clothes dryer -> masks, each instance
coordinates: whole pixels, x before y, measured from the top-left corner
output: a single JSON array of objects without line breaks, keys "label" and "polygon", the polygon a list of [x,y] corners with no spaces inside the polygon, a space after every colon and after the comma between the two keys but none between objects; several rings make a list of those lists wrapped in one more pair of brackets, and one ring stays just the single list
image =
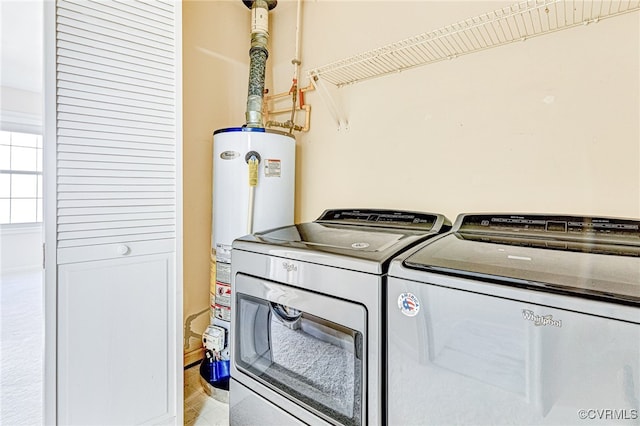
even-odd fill
[{"label": "clothes dryer", "polygon": [[465,214],[458,217],[451,232],[422,244],[396,258],[390,266],[387,301],[388,425],[435,424],[610,424],[640,424],[640,221],[624,219],[549,215],[489,214]]},{"label": "clothes dryer", "polygon": [[316,221],[253,234],[234,241],[232,252],[232,292],[230,421],[232,425],[248,424],[259,425],[310,424],[377,425],[382,423],[384,376],[383,311],[387,269],[392,258],[403,251],[451,227],[450,222],[440,214],[384,210],[328,210]]}]

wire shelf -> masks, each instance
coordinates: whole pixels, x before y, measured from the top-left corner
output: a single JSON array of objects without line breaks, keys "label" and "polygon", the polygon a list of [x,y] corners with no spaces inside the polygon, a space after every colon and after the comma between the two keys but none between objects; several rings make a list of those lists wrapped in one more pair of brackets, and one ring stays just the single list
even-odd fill
[{"label": "wire shelf", "polygon": [[602,19],[640,10],[640,0],[528,0],[504,8],[462,21],[363,53],[308,71],[310,77],[314,80],[319,78],[331,83],[338,87],[377,77],[487,49],[577,26],[597,22]]}]

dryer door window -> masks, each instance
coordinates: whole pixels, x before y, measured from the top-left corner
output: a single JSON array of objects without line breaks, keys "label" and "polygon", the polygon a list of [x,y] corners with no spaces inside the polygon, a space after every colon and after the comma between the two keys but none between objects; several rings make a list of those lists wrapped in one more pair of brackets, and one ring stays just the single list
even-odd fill
[{"label": "dryer door window", "polygon": [[[243,277],[254,282],[250,291],[253,295],[243,293],[237,279],[234,360],[238,368],[261,383],[295,401],[329,422],[350,425],[362,425],[365,361],[363,343],[366,319],[364,310],[361,306],[276,284]],[[341,314],[345,308],[352,311],[344,319]],[[254,294],[261,288],[266,290],[262,296]],[[353,324],[353,316],[361,318]],[[345,304],[340,309],[335,304]]]}]

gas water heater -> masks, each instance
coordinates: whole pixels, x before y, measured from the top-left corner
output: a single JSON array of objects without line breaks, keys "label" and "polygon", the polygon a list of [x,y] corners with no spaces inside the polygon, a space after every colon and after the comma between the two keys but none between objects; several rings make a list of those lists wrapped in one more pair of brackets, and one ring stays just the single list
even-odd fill
[{"label": "gas water heater", "polygon": [[[295,139],[292,135],[262,128],[243,127],[221,129],[214,132],[213,141],[213,213],[213,246],[218,261],[229,261],[231,246],[234,239],[251,233],[282,226],[293,224],[295,171]],[[252,172],[252,167],[258,169]]]},{"label": "gas water heater", "polygon": [[246,121],[245,126],[215,130],[213,137],[213,210],[210,297],[211,303],[210,324],[202,335],[206,358],[201,365],[201,376],[206,380],[208,393],[222,401],[228,399],[229,363],[228,342],[231,312],[231,248],[233,240],[251,233],[293,224],[294,219],[295,139],[291,134],[269,130],[264,127],[262,110],[264,90],[265,66],[268,55],[268,13],[278,2],[274,0],[243,0],[244,4],[251,9],[251,39],[248,94],[247,98]]}]

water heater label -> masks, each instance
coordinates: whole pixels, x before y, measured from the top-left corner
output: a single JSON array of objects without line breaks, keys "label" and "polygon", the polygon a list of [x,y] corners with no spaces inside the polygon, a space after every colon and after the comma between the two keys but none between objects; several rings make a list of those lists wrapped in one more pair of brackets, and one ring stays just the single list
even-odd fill
[{"label": "water heater label", "polygon": [[231,280],[231,267],[230,263],[227,263],[219,261],[216,264],[216,278],[218,282],[230,284]]},{"label": "water heater label", "polygon": [[224,306],[231,307],[231,286],[228,284],[220,282],[216,282],[216,290],[215,303]]},{"label": "water heater label", "polygon": [[225,151],[220,154],[220,158],[224,160],[231,160],[240,157],[240,153],[236,151]]},{"label": "water heater label", "polygon": [[264,171],[265,173],[265,177],[281,177],[281,160],[277,159],[266,159],[265,162],[265,167]]},{"label": "water heater label", "polygon": [[399,310],[405,315],[411,317],[417,315],[420,309],[420,303],[417,297],[411,293],[402,293],[398,298],[397,302]]},{"label": "water heater label", "polygon": [[215,318],[225,321],[229,322],[231,318],[231,308],[217,304],[216,304],[214,308],[214,312]]}]

